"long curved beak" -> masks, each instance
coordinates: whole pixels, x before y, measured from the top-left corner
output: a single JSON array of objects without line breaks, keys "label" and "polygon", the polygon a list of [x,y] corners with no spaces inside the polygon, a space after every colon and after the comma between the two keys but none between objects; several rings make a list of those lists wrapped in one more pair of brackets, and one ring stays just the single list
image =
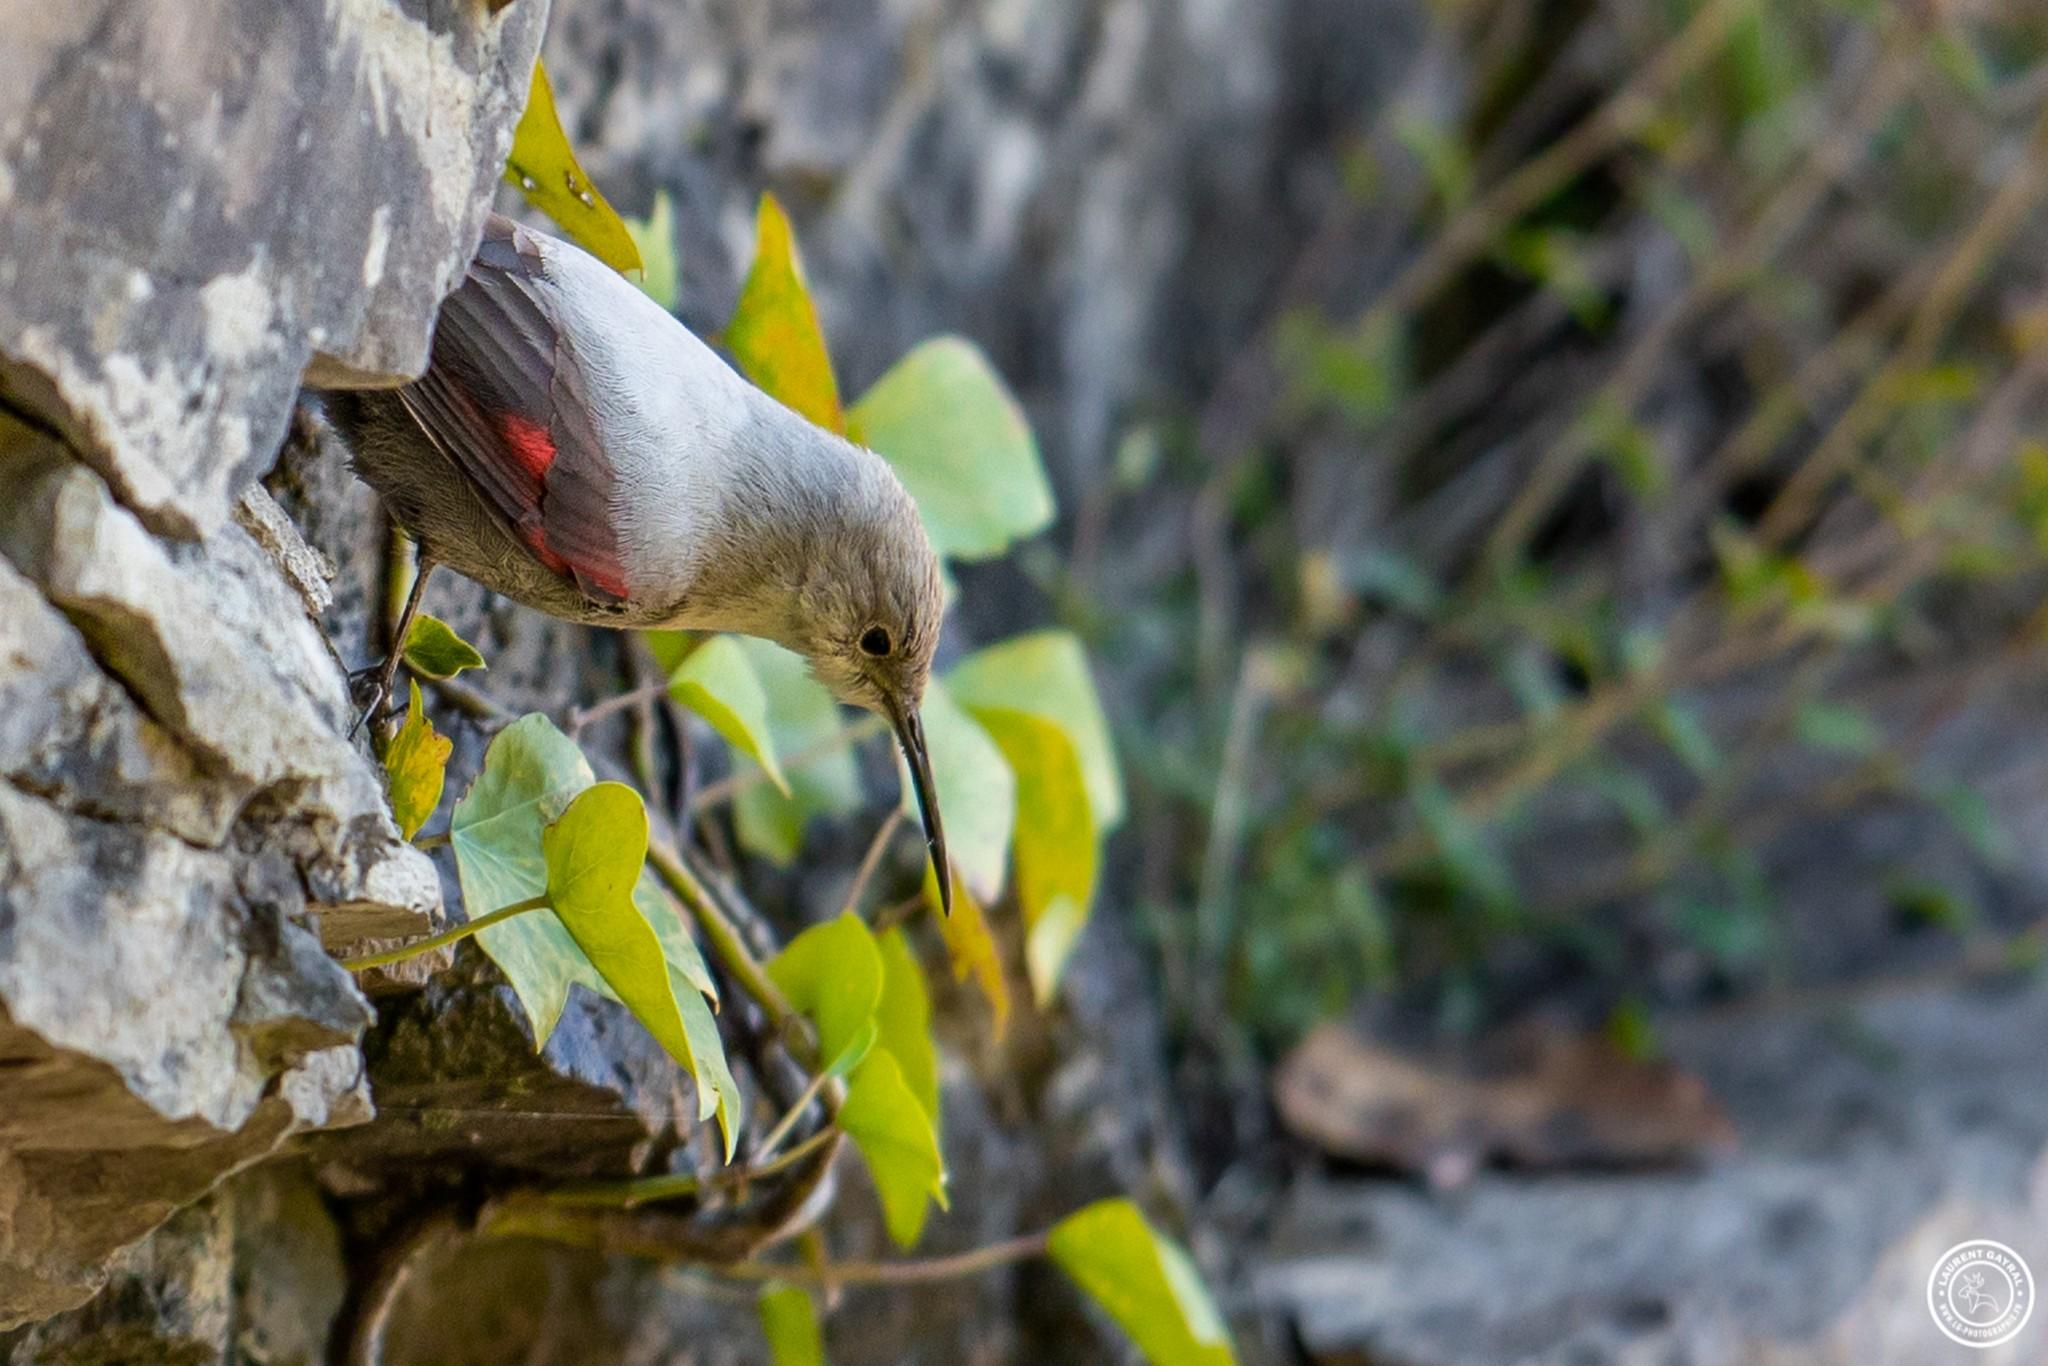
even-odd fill
[{"label": "long curved beak", "polygon": [[942,912],[949,916],[952,901],[950,870],[937,791],[932,775],[924,732],[918,712],[897,698],[889,698],[887,705],[888,717],[907,762],[938,887]]}]

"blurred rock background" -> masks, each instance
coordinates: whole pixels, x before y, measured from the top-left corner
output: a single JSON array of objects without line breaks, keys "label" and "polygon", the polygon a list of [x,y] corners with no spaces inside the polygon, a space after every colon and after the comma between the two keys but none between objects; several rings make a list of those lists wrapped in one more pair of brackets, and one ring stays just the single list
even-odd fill
[{"label": "blurred rock background", "polygon": [[[1959,0],[1442,0],[557,0],[543,48],[571,140],[624,212],[673,198],[685,318],[714,331],[731,311],[763,187],[789,205],[847,391],[934,331],[974,337],[1027,401],[1062,502],[1058,528],[1009,562],[967,569],[949,651],[1055,619],[1091,642],[1134,794],[1063,1008],[993,1050],[975,1014],[951,1002],[946,1127],[959,1203],[932,1246],[973,1247],[1120,1189],[1181,1220],[1236,1326],[1245,1359],[1282,1362],[1926,1362],[1941,1345],[1916,1299],[1936,1253],[1970,1235],[2038,1250],[2048,1107],[2032,1066],[2048,996],[2039,980],[2048,447],[2041,446],[2048,25],[2029,11]],[[0,770],[0,1301],[16,1361],[317,1360],[366,1267],[508,1174],[615,1174],[691,1141],[677,1076],[616,1010],[586,997],[537,1059],[503,987],[478,960],[364,1003],[305,945],[304,912],[394,934],[431,913],[420,869],[341,857],[336,831],[387,846],[352,758],[280,766],[233,734],[194,659],[290,659],[306,642],[180,639],[168,624],[243,582],[252,620],[313,608],[344,662],[365,658],[384,567],[375,507],[289,393],[313,353],[363,374],[405,370],[504,147],[541,7],[515,0],[490,39],[457,0],[365,0],[304,31],[218,4],[186,30],[123,3],[22,23],[0,127],[0,330],[11,430],[0,622]],[[583,1252],[432,1242],[395,1314],[389,1361],[759,1361],[750,1306],[701,1278]],[[1120,1348],[1051,1275],[1027,1269],[953,1287],[851,1296],[829,1327],[834,1361],[1113,1361]],[[1659,1156],[1556,1137],[1613,1116],[1585,1082],[1533,1084],[1542,1141],[1492,1134],[1454,1085],[1502,1033],[1532,1026],[1612,1050],[1594,1077],[1655,1065],[1704,1085]],[[555,711],[619,688],[630,670],[615,646],[447,584],[437,608],[485,650],[498,704]],[[1271,1079],[1312,1026],[1332,1019],[1382,1049],[1331,1083],[1377,1097],[1398,1049],[1410,1107],[1456,1109],[1451,1139],[1414,1157],[1370,1103],[1308,1125]],[[868,830],[825,829],[794,875],[748,869],[749,890],[783,929],[832,909]],[[210,985],[59,955],[110,925],[136,947],[225,935],[253,965]],[[392,95],[446,42],[476,121],[454,150]],[[288,724],[331,731],[342,713],[337,669],[237,672],[259,701],[311,690]],[[127,576],[100,583],[53,527],[122,541]],[[74,168],[121,156],[162,173],[111,198]],[[135,101],[161,106],[167,152],[122,144]],[[375,1122],[288,1139],[286,1130],[360,1118],[358,1036]],[[484,738],[450,709],[460,773]],[[384,237],[388,284],[372,283],[362,247]],[[245,1040],[203,1069],[183,1044]],[[221,221],[174,216],[189,183]],[[427,188],[360,170],[420,164]],[[257,321],[231,305],[252,261]],[[286,1156],[188,1202],[282,1143]],[[213,86],[257,92],[209,113]]]}]

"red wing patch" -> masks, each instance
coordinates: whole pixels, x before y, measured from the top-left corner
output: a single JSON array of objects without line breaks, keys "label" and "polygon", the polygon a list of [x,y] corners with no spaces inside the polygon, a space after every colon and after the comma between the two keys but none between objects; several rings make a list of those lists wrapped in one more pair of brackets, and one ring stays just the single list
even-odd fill
[{"label": "red wing patch", "polygon": [[543,481],[557,454],[555,442],[546,427],[517,413],[504,413],[497,419],[501,435],[508,449],[520,466],[535,479]]}]

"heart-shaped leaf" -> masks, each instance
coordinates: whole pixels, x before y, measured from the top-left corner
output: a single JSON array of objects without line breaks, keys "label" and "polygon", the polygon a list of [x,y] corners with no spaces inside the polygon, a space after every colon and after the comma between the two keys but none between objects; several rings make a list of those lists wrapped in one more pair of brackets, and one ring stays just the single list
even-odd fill
[{"label": "heart-shaped leaf", "polygon": [[788,794],[760,782],[740,792],[735,800],[736,833],[743,847],[784,867],[794,860],[806,825],[813,816],[857,811],[864,801],[859,774],[850,746],[833,746],[846,725],[841,707],[810,674],[801,657],[769,642],[744,636],[736,641],[752,664],[766,694],[768,727],[776,751],[786,759],[806,755],[807,761],[787,768]]},{"label": "heart-shaped leaf", "polygon": [[930,1201],[946,1206],[944,1165],[931,1119],[907,1083],[894,1054],[878,1047],[856,1070],[838,1115],[838,1124],[860,1150],[877,1187],[890,1237],[901,1247],[913,1246],[921,1234]]},{"label": "heart-shaped leaf", "polygon": [[1090,804],[1098,830],[1107,831],[1119,825],[1126,809],[1122,783],[1108,726],[1081,641],[1065,631],[1049,630],[1016,637],[972,654],[947,673],[946,684],[957,700],[970,709],[997,707],[1023,711],[1045,718],[1061,728],[1073,746],[1085,776]]},{"label": "heart-shaped leaf", "polygon": [[764,193],[758,207],[756,250],[733,317],[722,340],[742,371],[761,389],[822,428],[838,433],[846,428],[829,353],[804,277],[789,219],[773,194]]},{"label": "heart-shaped leaf", "polygon": [[409,699],[406,719],[385,753],[386,785],[395,820],[404,839],[411,840],[437,808],[443,791],[446,763],[452,751],[452,739],[437,735],[424,714],[422,696],[417,681],[409,681]]},{"label": "heart-shaped leaf", "polygon": [[504,179],[522,191],[527,201],[563,228],[576,242],[622,274],[643,268],[635,241],[618,214],[604,198],[579,165],[557,115],[550,81],[541,63],[535,62],[528,101],[518,124]]},{"label": "heart-shaped leaf", "polygon": [[1016,540],[1042,530],[1053,520],[1054,502],[1034,438],[1022,410],[980,350],[962,338],[942,337],[922,343],[902,358],[847,412],[848,435],[885,457],[915,500],[934,546],[941,556],[969,560],[995,557]]},{"label": "heart-shaped leaf", "polygon": [[1111,1199],[1089,1205],[1053,1226],[1047,1248],[1053,1260],[1129,1334],[1150,1361],[1166,1366],[1231,1366],[1235,1359],[1227,1330],[1188,1255],[1173,1241],[1154,1230],[1129,1200]]},{"label": "heart-shaped leaf", "polygon": [[[595,779],[580,750],[547,719],[537,714],[519,718],[492,740],[480,775],[455,808],[450,829],[466,906],[495,908],[530,899],[548,890],[548,871],[541,835]],[[505,975],[532,1023],[536,1049],[547,1044],[574,983],[617,1000],[612,988],[587,959],[558,914],[518,916],[478,932],[477,943]],[[636,904],[662,944],[673,996],[690,1043],[689,1065],[698,1081],[700,1115],[718,1112],[730,1138],[738,1128],[740,1096],[725,1061],[715,1022],[703,993],[711,983],[696,944],[650,874],[643,872],[633,887]]]},{"label": "heart-shaped leaf", "polygon": [[[661,939],[635,902],[635,889],[646,863],[648,820],[643,800],[630,786],[606,781],[583,790],[541,834],[550,904],[590,964],[671,1056],[703,1081],[708,1069],[682,1011]],[[738,1095],[729,1078],[700,1086],[700,1119],[718,1113],[730,1159],[737,1137]],[[717,1049],[717,1069],[724,1069],[722,1048]]]},{"label": "heart-shaped leaf", "polygon": [[790,787],[777,761],[766,692],[749,655],[735,637],[721,635],[704,640],[688,652],[671,672],[669,695],[705,719],[728,743],[760,765],[779,791],[789,795]]},{"label": "heart-shaped leaf", "polygon": [[896,1058],[908,1088],[919,1099],[937,1135],[940,1122],[937,1056],[931,1029],[931,1005],[923,971],[903,932],[900,928],[888,931],[877,940],[882,968],[882,985],[875,1016],[879,1029],[879,1044]]},{"label": "heart-shaped leaf", "polygon": [[848,911],[834,919],[806,929],[767,964],[767,972],[792,1007],[813,1020],[819,1031],[821,1057],[828,1060],[840,1057],[873,1017],[883,989],[883,962],[869,928],[855,915]]},{"label": "heart-shaped leaf", "polygon": [[435,680],[452,678],[466,669],[482,669],[486,667],[483,656],[444,622],[433,615],[421,612],[417,615],[409,631],[403,654],[407,667],[419,676]]}]

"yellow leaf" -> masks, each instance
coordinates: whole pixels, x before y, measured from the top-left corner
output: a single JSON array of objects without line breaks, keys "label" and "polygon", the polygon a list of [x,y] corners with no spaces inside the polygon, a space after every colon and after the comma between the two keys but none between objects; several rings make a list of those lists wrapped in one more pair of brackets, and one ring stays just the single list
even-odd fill
[{"label": "yellow leaf", "polygon": [[733,1155],[738,1131],[740,1096],[729,1075],[715,1032],[707,1047],[701,1028],[692,1030],[691,1007],[708,1017],[700,996],[686,988],[679,998],[662,938],[634,900],[646,855],[649,826],[644,801],[635,790],[618,782],[599,782],[581,791],[540,835],[550,906],[589,963],[670,1055],[690,1071],[699,1083],[699,1118],[716,1113],[725,1136],[727,1160]]},{"label": "yellow leaf", "polygon": [[1052,998],[1060,973],[1092,906],[1097,870],[1098,843],[1086,782],[1075,745],[1059,725],[1043,717],[1006,707],[969,708],[1001,750],[1017,780],[1017,817],[1013,840],[1016,887],[1027,935],[1026,961],[1036,1000],[1042,1005]]},{"label": "yellow leaf", "polygon": [[940,911],[936,879],[930,867],[925,868],[924,898],[940,928],[957,981],[972,977],[992,1008],[995,1035],[999,1040],[1006,1031],[1011,1006],[999,952],[982,907],[956,869],[953,881],[952,911],[949,917]]},{"label": "yellow leaf", "polygon": [[437,808],[443,789],[446,763],[452,751],[452,739],[437,735],[424,715],[422,695],[417,682],[412,681],[406,720],[385,754],[386,782],[394,817],[404,839],[411,840]]},{"label": "yellow leaf", "polygon": [[1114,748],[1086,655],[1078,638],[1065,631],[1047,630],[1013,638],[982,649],[964,659],[945,676],[946,688],[969,710],[997,707],[1019,710],[1049,720],[1061,728],[1072,745],[1081,764],[1096,825],[1102,832],[1115,828],[1124,816],[1125,800]]},{"label": "yellow leaf", "polygon": [[764,193],[759,205],[756,253],[723,341],[742,371],[764,391],[819,426],[842,434],[846,427],[836,382],[818,318],[803,278],[801,264],[788,218],[772,194]]},{"label": "yellow leaf", "polygon": [[542,64],[536,61],[527,105],[517,127],[504,178],[522,191],[528,202],[563,228],[576,242],[621,273],[642,270],[642,260],[631,232],[579,165],[559,121],[549,80]]}]

